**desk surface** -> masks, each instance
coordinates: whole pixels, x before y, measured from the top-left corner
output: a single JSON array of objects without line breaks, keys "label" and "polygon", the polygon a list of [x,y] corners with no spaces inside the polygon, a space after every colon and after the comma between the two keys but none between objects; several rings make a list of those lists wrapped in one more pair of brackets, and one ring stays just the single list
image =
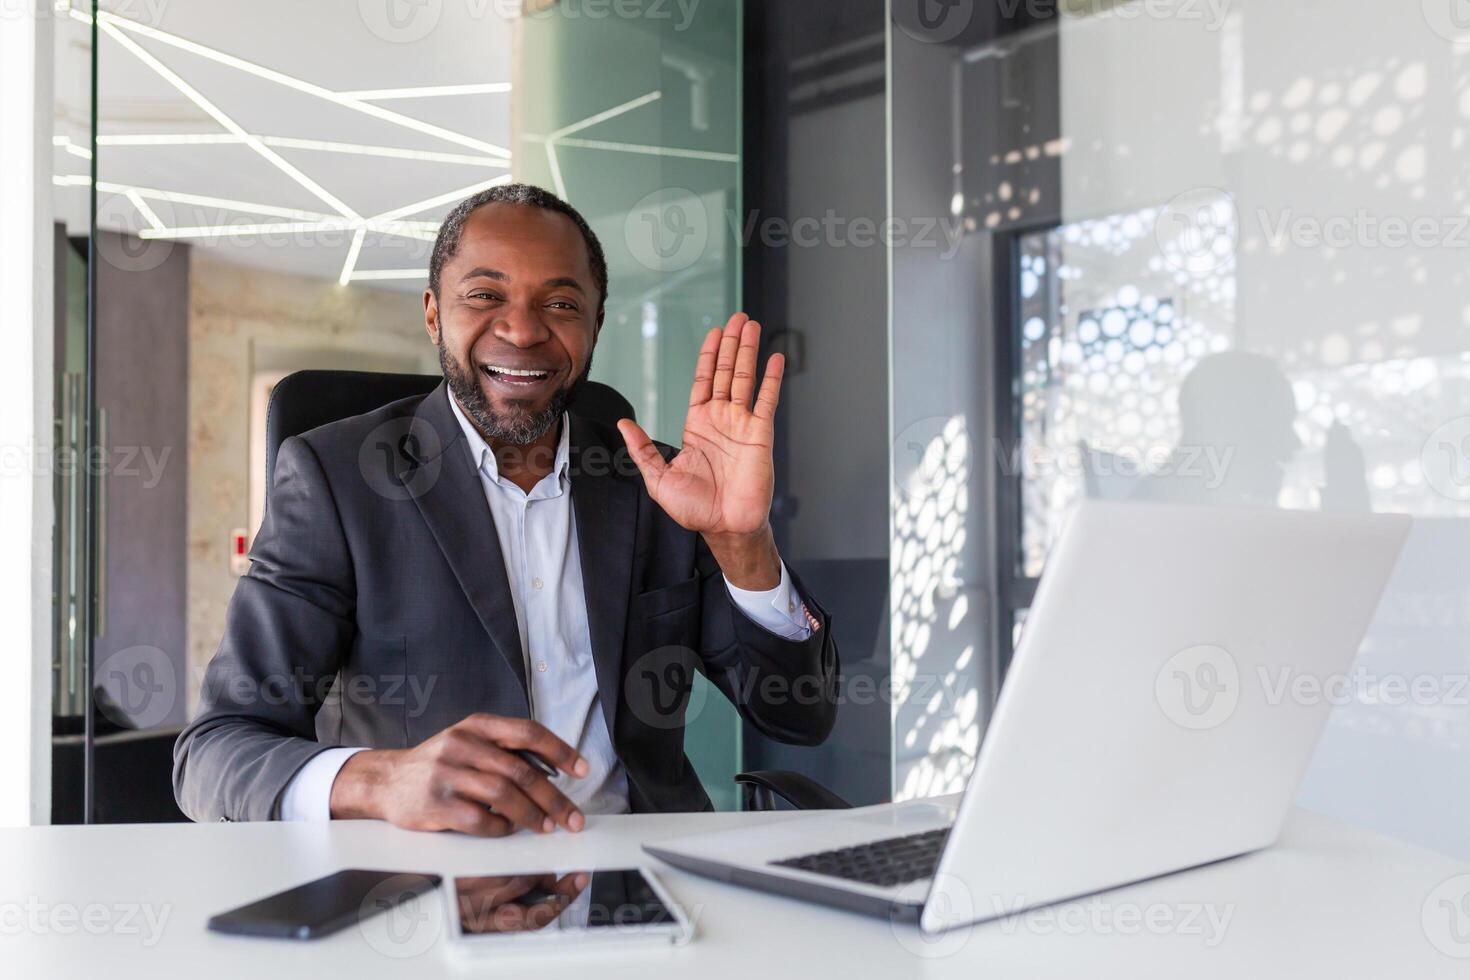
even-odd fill
[{"label": "desk surface", "polygon": [[[709,979],[787,976],[847,978],[872,977],[1221,977],[1433,978],[1470,976],[1470,870],[1454,861],[1298,810],[1279,846],[1265,852],[926,941],[911,928],[756,893],[659,866],[659,874],[697,921],[697,939],[686,947],[633,950],[613,956],[557,956],[537,964],[534,979],[637,976]],[[461,964],[444,949],[442,901],[428,902],[428,915],[397,945],[362,925],[310,944],[228,937],[205,932],[208,915],[344,867],[471,873],[642,863],[639,843],[792,814],[720,814],[594,817],[581,835],[517,836],[496,841],[406,832],[379,823],[159,825],[25,828],[0,831],[0,972],[16,978],[314,978],[509,974],[504,963]]]}]

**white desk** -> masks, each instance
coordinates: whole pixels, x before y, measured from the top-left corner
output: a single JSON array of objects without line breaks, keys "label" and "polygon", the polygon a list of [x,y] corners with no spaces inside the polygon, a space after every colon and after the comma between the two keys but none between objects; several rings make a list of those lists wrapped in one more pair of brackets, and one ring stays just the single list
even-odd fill
[{"label": "white desk", "polygon": [[[1446,955],[1425,930],[1426,898],[1430,931],[1448,952],[1470,957],[1470,914],[1465,917],[1458,947],[1439,898],[1470,894],[1470,878],[1441,887],[1469,869],[1452,860],[1298,811],[1281,845],[1268,852],[1118,890],[1041,916],[993,923],[950,934],[930,947],[910,928],[715,883],[668,868],[658,873],[697,919],[698,938],[686,947],[549,959],[535,967],[535,979],[624,977],[705,980],[793,977],[840,980],[874,977],[1059,978],[1360,978],[1418,980],[1470,976],[1470,960]],[[432,901],[419,933],[397,948],[357,926],[313,943],[225,937],[205,932],[208,915],[341,868],[364,867],[461,874],[641,862],[639,842],[791,814],[727,814],[597,817],[581,835],[517,836],[497,841],[405,832],[378,823],[161,825],[35,828],[0,831],[0,975],[17,978],[177,978],[275,980],[521,974],[525,968],[494,963],[463,967],[444,949],[441,901]],[[1214,944],[1204,905],[1230,917],[1222,938]],[[1144,926],[1150,916],[1171,916],[1175,925],[1161,935]],[[164,919],[155,943],[140,906]],[[428,945],[417,957],[388,955]]]}]

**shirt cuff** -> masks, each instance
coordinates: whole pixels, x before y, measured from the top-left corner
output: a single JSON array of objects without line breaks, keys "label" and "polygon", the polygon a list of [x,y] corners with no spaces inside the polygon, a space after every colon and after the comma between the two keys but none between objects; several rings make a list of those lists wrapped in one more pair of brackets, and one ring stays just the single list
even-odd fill
[{"label": "shirt cuff", "polygon": [[784,560],[781,564],[780,583],[772,590],[752,591],[737,588],[726,578],[727,589],[736,607],[750,619],[769,632],[790,640],[806,640],[813,632],[813,619],[792,585]]},{"label": "shirt cuff", "polygon": [[330,801],[332,788],[337,774],[348,759],[365,748],[344,747],[329,749],[314,756],[295,774],[282,795],[279,818],[284,821],[300,821],[323,822],[330,820]]}]

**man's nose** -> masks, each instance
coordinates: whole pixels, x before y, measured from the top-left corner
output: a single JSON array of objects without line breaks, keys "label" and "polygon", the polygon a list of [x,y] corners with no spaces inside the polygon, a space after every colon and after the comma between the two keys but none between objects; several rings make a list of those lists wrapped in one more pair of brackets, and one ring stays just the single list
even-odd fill
[{"label": "man's nose", "polygon": [[493,330],[498,339],[517,347],[531,347],[543,342],[549,337],[549,332],[534,308],[518,306],[507,310],[493,323]]}]

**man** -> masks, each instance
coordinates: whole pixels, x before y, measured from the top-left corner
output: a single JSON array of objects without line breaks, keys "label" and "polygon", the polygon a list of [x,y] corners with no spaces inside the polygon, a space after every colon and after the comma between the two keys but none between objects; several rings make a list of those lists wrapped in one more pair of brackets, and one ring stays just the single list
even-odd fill
[{"label": "man", "polygon": [[[608,276],[601,246],[579,213],[540,188],[508,184],[459,204],[444,222],[434,248],[424,300],[427,335],[438,349],[445,382],[433,392],[287,439],[279,451],[266,516],[228,611],[224,639],[206,674],[199,715],[180,736],[175,753],[175,790],[181,808],[195,820],[379,818],[407,828],[499,836],[515,830],[581,830],[585,813],[706,809],[711,805],[683,751],[683,716],[694,668],[702,670],[761,732],[793,744],[819,744],[833,727],[838,660],[829,621],[779,559],[768,520],[773,486],[773,426],[784,362],[774,354],[757,389],[758,324],[739,313],[707,335],[698,357],[681,450],[655,444],[631,419],[613,429],[566,410],[587,376],[604,316]],[[382,485],[379,452],[385,452],[398,482]],[[538,770],[536,756],[557,769],[551,777]]]}]

